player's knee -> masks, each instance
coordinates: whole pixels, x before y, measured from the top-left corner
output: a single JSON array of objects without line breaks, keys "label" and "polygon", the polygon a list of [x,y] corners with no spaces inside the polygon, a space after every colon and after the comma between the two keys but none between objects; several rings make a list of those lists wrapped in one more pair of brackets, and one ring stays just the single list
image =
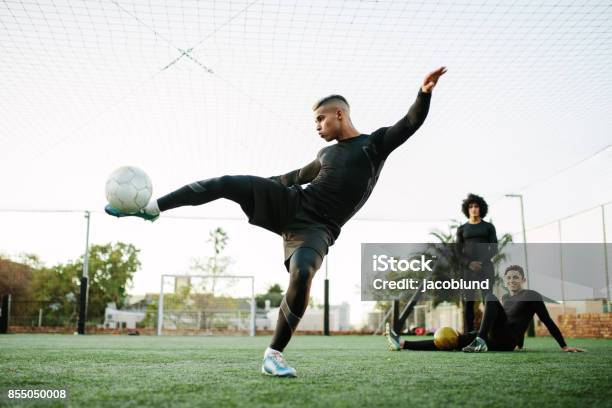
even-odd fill
[{"label": "player's knee", "polygon": [[313,278],[315,273],[315,269],[311,265],[305,264],[299,264],[290,270],[290,275],[291,283],[295,285],[309,285]]},{"label": "player's knee", "polygon": [[320,255],[314,250],[310,248],[299,248],[292,256],[289,269],[290,275],[290,284],[304,286],[304,285],[309,286],[314,276],[322,261]]}]

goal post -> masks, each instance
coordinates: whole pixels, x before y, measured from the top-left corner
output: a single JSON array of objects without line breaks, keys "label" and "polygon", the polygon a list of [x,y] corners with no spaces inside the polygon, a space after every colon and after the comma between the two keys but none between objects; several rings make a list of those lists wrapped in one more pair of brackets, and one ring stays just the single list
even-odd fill
[{"label": "goal post", "polygon": [[184,334],[207,335],[218,333],[247,333],[251,336],[255,336],[256,328],[256,307],[254,281],[254,276],[226,275],[163,274],[161,278],[157,312],[157,335],[172,334]]}]

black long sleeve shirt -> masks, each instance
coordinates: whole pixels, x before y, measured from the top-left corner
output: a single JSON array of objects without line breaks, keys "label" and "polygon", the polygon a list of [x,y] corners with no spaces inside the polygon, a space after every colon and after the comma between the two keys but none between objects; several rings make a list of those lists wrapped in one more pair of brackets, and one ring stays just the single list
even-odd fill
[{"label": "black long sleeve shirt", "polygon": [[562,348],[566,346],[564,339],[560,330],[550,316],[541,295],[537,292],[532,290],[525,289],[511,297],[508,293],[502,297],[503,306],[506,313],[509,324],[515,334],[521,348],[523,345],[524,334],[533,318],[535,313],[541,321]]},{"label": "black long sleeve shirt", "polygon": [[[334,240],[338,237],[341,227],[362,207],[369,197],[377,181],[386,159],[390,153],[406,141],[423,124],[429,109],[431,94],[419,90],[417,98],[405,116],[392,126],[381,128],[369,135],[364,134],[340,141],[319,151],[315,160],[304,167],[283,175],[270,177],[288,187],[295,188],[301,193],[301,202],[305,211],[315,214],[328,226],[333,235]],[[311,183],[303,190],[301,184]]]},{"label": "black long sleeve shirt", "polygon": [[494,225],[481,219],[480,223],[474,224],[466,223],[457,228],[456,239],[457,250],[462,266],[467,267],[471,261],[479,261],[485,263],[490,263],[491,258],[496,255],[498,251],[497,244],[498,242]]}]

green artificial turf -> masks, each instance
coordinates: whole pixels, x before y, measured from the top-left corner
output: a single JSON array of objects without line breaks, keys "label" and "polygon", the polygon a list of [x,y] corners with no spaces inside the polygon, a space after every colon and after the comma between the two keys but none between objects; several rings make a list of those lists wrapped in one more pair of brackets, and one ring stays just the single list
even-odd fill
[{"label": "green artificial turf", "polygon": [[[460,352],[388,352],[382,336],[296,336],[285,354],[288,362],[297,368],[299,377],[294,379],[271,378],[260,375],[260,364],[263,351],[269,341],[269,337],[178,337],[31,335],[11,334],[0,336],[0,405],[97,407],[114,406],[128,407],[237,406],[243,407],[358,406],[447,407],[468,406],[557,407],[612,406],[612,340],[592,339],[569,339],[570,345],[588,348],[588,353],[562,353],[552,338],[526,339],[526,352],[467,354]],[[6,397],[7,389],[59,389],[66,388],[70,396],[64,401],[9,401]]]}]

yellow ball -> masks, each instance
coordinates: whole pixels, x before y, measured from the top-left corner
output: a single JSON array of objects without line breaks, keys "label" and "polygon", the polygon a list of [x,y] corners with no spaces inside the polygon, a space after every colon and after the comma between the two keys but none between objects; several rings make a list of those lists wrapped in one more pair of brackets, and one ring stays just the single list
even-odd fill
[{"label": "yellow ball", "polygon": [[434,335],[434,343],[437,348],[441,350],[451,350],[457,348],[459,343],[459,339],[457,331],[451,327],[442,327],[437,329]]}]

